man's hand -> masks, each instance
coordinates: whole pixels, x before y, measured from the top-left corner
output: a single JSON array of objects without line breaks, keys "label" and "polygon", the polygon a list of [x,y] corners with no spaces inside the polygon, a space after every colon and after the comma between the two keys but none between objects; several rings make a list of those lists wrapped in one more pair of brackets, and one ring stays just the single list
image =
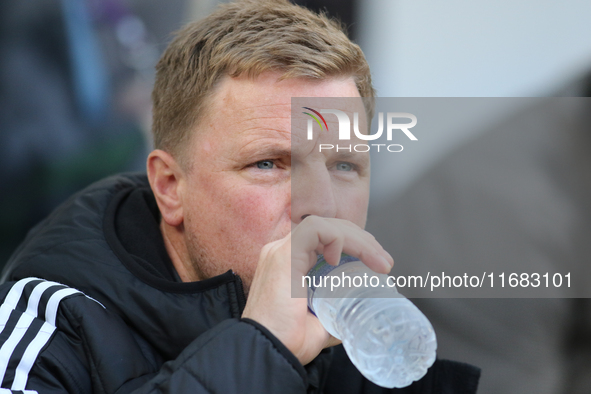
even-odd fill
[{"label": "man's hand", "polygon": [[351,222],[340,219],[328,219],[315,216],[309,216],[296,226],[290,234],[284,238],[266,245],[262,250],[243,315],[243,317],[257,321],[268,329],[305,365],[317,356],[323,348],[336,345],[340,342],[329,335],[316,317],[308,311],[306,295],[302,293],[300,298],[292,298],[291,288],[301,287],[301,278],[316,264],[316,253],[322,253],[329,264],[334,265],[339,264],[341,252],[357,257],[371,269],[379,273],[389,273],[393,265],[393,259],[370,234]]}]

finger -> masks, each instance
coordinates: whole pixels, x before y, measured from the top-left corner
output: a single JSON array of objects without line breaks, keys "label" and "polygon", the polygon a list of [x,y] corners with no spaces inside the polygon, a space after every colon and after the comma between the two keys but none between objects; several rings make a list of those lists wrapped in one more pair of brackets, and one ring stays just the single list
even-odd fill
[{"label": "finger", "polygon": [[368,232],[351,222],[346,220],[333,218],[328,218],[324,220],[326,220],[330,223],[334,223],[344,227],[344,231],[350,230],[354,232],[354,236],[357,236],[369,243],[375,250],[387,260],[391,268],[394,262],[392,257],[382,246],[371,233]]},{"label": "finger", "polygon": [[[315,264],[315,259],[309,259],[306,264],[306,256],[312,250],[323,254],[327,262],[332,265],[338,264],[342,251],[358,258],[374,271],[381,273],[389,273],[393,265],[393,259],[383,248],[372,235],[349,221],[338,219],[329,219],[311,216],[305,219],[292,233],[293,250],[292,258],[302,265],[302,272],[306,272]],[[303,254],[298,255],[299,251]]]},{"label": "finger", "polygon": [[341,256],[345,241],[345,236],[336,236],[334,241],[326,245],[323,245],[323,249],[322,253],[325,260],[328,264],[335,266],[339,264]]},{"label": "finger", "polygon": [[324,257],[328,255],[332,258],[339,257],[341,252],[358,258],[372,270],[379,273],[389,273],[393,265],[393,259],[382,247],[372,235],[359,228],[347,227],[341,227],[342,236],[328,245],[324,246]]}]

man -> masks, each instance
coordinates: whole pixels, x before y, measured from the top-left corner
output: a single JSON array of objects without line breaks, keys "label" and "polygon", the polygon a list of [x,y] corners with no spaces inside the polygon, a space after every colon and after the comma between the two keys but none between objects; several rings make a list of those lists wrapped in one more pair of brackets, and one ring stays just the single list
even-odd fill
[{"label": "man", "polygon": [[[307,273],[319,252],[335,265],[342,251],[353,254],[377,272],[388,273],[394,261],[364,228],[366,217],[369,181],[369,157],[316,153],[317,140],[292,146],[290,97],[373,97],[368,66],[359,48],[350,42],[333,21],[282,1],[230,3],[199,23],[189,25],[177,35],[158,64],[154,94],[154,151],[148,156],[147,175],[124,175],[98,182],[72,198],[34,229],[9,262],[5,280],[16,281],[2,286],[1,387],[42,392],[171,392],[368,392],[379,388],[362,379],[343,355],[328,349],[336,343],[307,308],[305,298],[291,298],[291,277]],[[479,371],[467,365],[438,361],[426,378],[401,392],[475,392]],[[292,190],[297,170],[299,180],[305,179],[308,192],[292,204]]]}]

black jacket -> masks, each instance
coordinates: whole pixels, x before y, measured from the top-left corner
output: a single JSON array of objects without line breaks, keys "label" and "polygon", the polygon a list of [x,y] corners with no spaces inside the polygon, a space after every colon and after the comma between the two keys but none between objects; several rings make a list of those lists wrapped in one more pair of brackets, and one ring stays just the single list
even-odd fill
[{"label": "black jacket", "polygon": [[[2,281],[12,281],[0,286],[0,299],[3,303],[0,313],[0,376],[3,388],[36,390],[41,393],[189,393],[273,393],[338,392],[365,393],[390,392],[368,382],[355,370],[341,348],[323,351],[313,362],[303,367],[288,349],[260,324],[241,317],[245,299],[240,278],[231,272],[200,282],[184,283],[179,280],[167,254],[158,228],[159,214],[145,175],[119,175],[94,184],[71,198],[34,229],[8,262]],[[478,369],[464,364],[438,360],[422,380],[396,393],[474,393],[476,389],[479,373]]]}]

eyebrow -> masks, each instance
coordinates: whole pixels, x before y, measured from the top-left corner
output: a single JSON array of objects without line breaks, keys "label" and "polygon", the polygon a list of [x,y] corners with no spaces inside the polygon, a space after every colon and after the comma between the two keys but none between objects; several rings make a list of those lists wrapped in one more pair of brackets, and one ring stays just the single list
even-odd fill
[{"label": "eyebrow", "polygon": [[259,151],[255,151],[256,156],[257,155],[263,155],[269,157],[282,157],[289,156],[293,155],[291,149],[287,149],[275,147],[266,147],[264,148],[263,148]]},{"label": "eyebrow", "polygon": [[350,161],[358,161],[362,160],[364,163],[369,162],[369,158],[370,158],[369,154],[368,154],[364,152],[359,152],[339,151],[341,152],[336,152],[333,157],[337,160]]},{"label": "eyebrow", "polygon": [[247,158],[256,160],[258,158],[263,159],[268,158],[285,157],[293,155],[291,149],[280,146],[282,144],[272,143],[263,143],[259,146],[247,146],[240,150],[239,157],[242,158]]}]

